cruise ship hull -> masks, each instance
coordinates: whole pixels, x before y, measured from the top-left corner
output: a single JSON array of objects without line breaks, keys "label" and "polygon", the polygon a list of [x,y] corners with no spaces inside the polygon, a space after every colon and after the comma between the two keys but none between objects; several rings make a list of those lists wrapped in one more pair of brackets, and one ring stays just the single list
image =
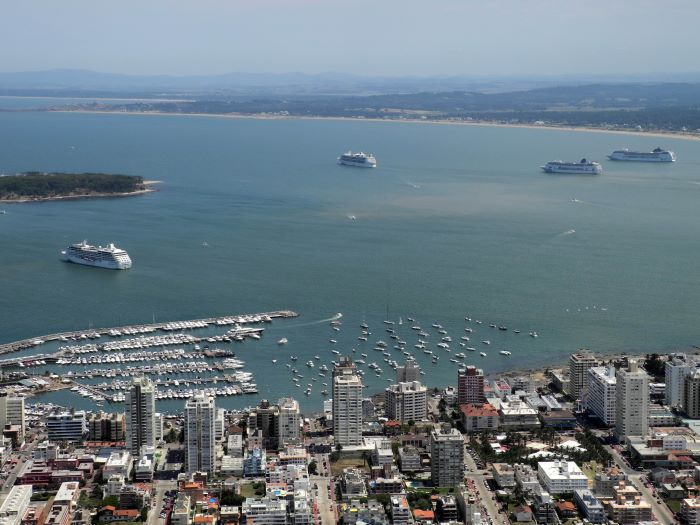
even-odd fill
[{"label": "cruise ship hull", "polygon": [[594,168],[573,168],[559,167],[543,166],[542,168],[544,172],[549,173],[565,174],[594,175],[602,174],[602,170]]},{"label": "cruise ship hull", "polygon": [[362,168],[375,168],[376,166],[376,162],[374,163],[367,162],[359,163],[340,159],[339,158],[338,163],[342,165],[357,167]]},{"label": "cruise ship hull", "polygon": [[613,154],[608,156],[609,160],[616,161],[636,162],[659,163],[670,163],[675,162],[675,159],[669,156],[663,156],[635,157],[620,155],[615,155]]},{"label": "cruise ship hull", "polygon": [[123,270],[131,267],[131,261],[126,262],[108,261],[104,260],[100,261],[91,260],[67,254],[64,250],[61,254],[61,261],[68,262],[88,266],[116,270]]}]

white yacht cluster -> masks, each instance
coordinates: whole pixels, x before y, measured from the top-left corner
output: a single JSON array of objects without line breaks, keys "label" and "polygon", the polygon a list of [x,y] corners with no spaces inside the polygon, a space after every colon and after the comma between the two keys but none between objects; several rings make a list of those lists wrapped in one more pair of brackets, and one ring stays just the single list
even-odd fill
[{"label": "white yacht cluster", "polygon": [[150,351],[125,353],[121,352],[104,355],[99,354],[88,357],[69,357],[59,358],[55,363],[59,365],[86,365],[112,363],[114,364],[123,363],[157,361],[203,359],[218,356],[212,353],[208,355],[201,351],[187,352],[183,349],[168,349],[161,351]]}]

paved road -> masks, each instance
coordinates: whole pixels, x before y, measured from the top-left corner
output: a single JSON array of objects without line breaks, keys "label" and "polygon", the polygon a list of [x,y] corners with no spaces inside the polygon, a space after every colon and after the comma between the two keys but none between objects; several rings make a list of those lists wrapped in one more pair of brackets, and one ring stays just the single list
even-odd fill
[{"label": "paved road", "polygon": [[465,466],[467,470],[466,477],[472,479],[478,491],[481,505],[486,508],[490,522],[495,525],[509,525],[509,520],[506,514],[500,512],[497,504],[493,499],[495,494],[487,488],[485,483],[486,477],[482,472],[478,470],[476,464],[471,456],[465,449],[464,458]]},{"label": "paved road", "polygon": [[156,480],[154,483],[155,494],[153,499],[151,510],[148,517],[147,525],[163,525],[164,519],[159,517],[161,511],[163,507],[165,491],[177,489],[177,483],[174,481]]},{"label": "paved road", "polygon": [[[10,473],[5,482],[1,488],[0,493],[7,494],[12,488],[22,468],[27,461],[32,458],[32,454],[34,450],[39,443],[39,439],[36,439],[21,451],[12,453],[12,456],[19,459],[14,469]],[[5,470],[6,466],[2,469]]]},{"label": "paved road", "polygon": [[663,525],[670,525],[678,523],[673,514],[663,500],[659,503],[652,490],[645,485],[641,480],[641,474],[630,467],[618,451],[606,445],[606,448],[613,456],[615,462],[619,468],[623,470],[631,482],[643,496],[646,501],[651,504],[655,518]]},{"label": "paved road", "polygon": [[335,503],[331,500],[328,488],[328,484],[330,483],[330,478],[323,476],[311,476],[310,479],[312,484],[316,484],[318,488],[317,492],[312,489],[313,501],[317,506],[319,516],[320,516],[322,525],[336,525],[336,512]]}]

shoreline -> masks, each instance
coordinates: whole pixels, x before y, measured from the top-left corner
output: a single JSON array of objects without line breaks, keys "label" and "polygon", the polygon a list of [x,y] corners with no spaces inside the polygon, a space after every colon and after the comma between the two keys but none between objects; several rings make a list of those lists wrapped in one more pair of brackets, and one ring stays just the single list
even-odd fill
[{"label": "shoreline", "polygon": [[0,199],[0,203],[9,204],[17,203],[20,204],[55,201],[72,200],[98,198],[117,198],[141,195],[158,191],[155,189],[146,188],[146,189],[129,192],[109,194],[92,194],[72,195],[34,198],[12,199]]},{"label": "shoreline", "polygon": [[50,113],[70,113],[126,115],[161,116],[202,117],[249,120],[316,120],[396,123],[442,125],[466,126],[523,129],[537,129],[600,133],[676,139],[695,141],[700,141],[700,134],[688,132],[668,132],[660,130],[640,131],[610,128],[602,128],[587,126],[572,126],[548,124],[537,125],[533,124],[499,123],[500,122],[474,120],[470,121],[445,119],[427,120],[416,118],[399,119],[395,118],[366,118],[333,116],[329,117],[319,116],[291,116],[255,114],[249,115],[232,113],[228,114],[216,113],[177,113],[153,111],[126,111],[49,109],[40,111]]},{"label": "shoreline", "polygon": [[135,196],[158,191],[157,189],[147,187],[161,183],[163,182],[159,180],[146,180],[142,183],[146,187],[143,189],[131,192],[125,192],[105,194],[100,193],[96,194],[65,195],[61,196],[43,197],[32,198],[12,199],[0,199],[0,203],[5,203],[9,204],[16,203],[22,204],[26,203],[71,200],[98,198],[124,197]]}]

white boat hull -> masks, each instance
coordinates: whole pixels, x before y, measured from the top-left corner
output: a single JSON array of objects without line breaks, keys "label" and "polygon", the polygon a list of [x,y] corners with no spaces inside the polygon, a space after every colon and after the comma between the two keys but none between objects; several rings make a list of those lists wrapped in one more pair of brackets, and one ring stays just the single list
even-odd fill
[{"label": "white boat hull", "polygon": [[636,162],[659,163],[668,163],[675,162],[675,158],[668,154],[664,155],[654,156],[647,156],[643,157],[626,155],[622,154],[618,155],[614,154],[608,156],[609,160],[616,161]]},{"label": "white boat hull", "polygon": [[361,163],[357,163],[349,161],[346,161],[342,159],[339,159],[338,162],[339,164],[349,166],[363,168],[374,168],[377,166],[376,163],[367,162]]},{"label": "white boat hull", "polygon": [[81,258],[66,254],[66,252],[61,252],[61,260],[72,263],[101,268],[117,270],[121,270],[131,268],[131,260],[121,262],[111,261],[94,261]]}]

